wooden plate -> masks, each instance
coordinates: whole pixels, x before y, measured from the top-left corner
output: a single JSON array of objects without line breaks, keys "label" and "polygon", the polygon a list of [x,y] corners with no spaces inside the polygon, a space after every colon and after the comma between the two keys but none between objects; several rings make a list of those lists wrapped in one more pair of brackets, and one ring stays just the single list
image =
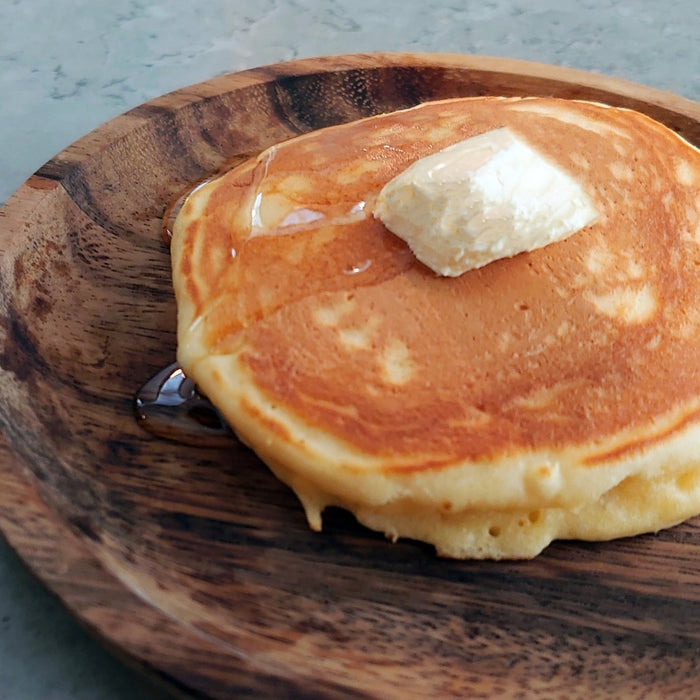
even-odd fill
[{"label": "wooden plate", "polygon": [[132,396],[141,383],[175,357],[175,316],[167,250],[159,235],[165,205],[182,189],[231,159],[304,131],[435,98],[482,94],[543,94],[590,99],[636,108],[668,124],[694,143],[700,143],[700,105],[650,89],[576,71],[514,61],[443,55],[380,54],[304,60],[223,77],[159,98],[109,122],[52,159],[12,197],[0,217],[0,419],[5,438],[0,465],[0,523],[7,538],[38,575],[104,641],[185,692],[214,697],[423,697],[516,695],[574,698],[691,695],[700,684],[700,534],[697,520],[656,535],[602,544],[557,543],[531,563],[477,563],[440,560],[429,547],[411,542],[391,543],[361,528],[342,512],[331,513],[323,534],[310,533],[295,497],[246,449],[219,450],[187,447],[149,437],[132,418]]}]

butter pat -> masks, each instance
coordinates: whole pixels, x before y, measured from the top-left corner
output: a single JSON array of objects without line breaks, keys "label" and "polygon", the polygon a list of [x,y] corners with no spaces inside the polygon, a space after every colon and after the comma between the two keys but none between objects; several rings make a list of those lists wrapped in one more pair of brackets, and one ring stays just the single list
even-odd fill
[{"label": "butter pat", "polygon": [[506,128],[500,128],[462,141],[415,162],[385,185],[378,198],[373,214],[392,232],[406,241],[418,259],[442,276],[458,276],[468,270],[481,267],[495,260],[538,248],[564,239],[595,221],[598,215],[590,199],[572,177],[544,158]]}]

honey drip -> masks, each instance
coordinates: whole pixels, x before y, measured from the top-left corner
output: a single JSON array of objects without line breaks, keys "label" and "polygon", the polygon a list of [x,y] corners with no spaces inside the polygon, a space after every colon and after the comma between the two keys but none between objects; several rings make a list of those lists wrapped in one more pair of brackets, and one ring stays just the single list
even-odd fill
[{"label": "honey drip", "polygon": [[[133,411],[138,424],[145,430],[153,435],[184,444],[205,447],[227,447],[238,443],[236,437],[216,408],[197,389],[193,381],[188,378],[176,363],[172,363],[148,380],[136,393],[133,400]],[[179,193],[166,207],[162,219],[161,236],[166,245],[170,246],[176,218],[187,198],[201,187],[241,162],[250,159],[251,155],[241,155],[227,162],[221,170],[211,176],[201,180]]]},{"label": "honey drip", "polygon": [[[224,447],[237,443],[236,437],[222,416],[206,397],[199,393],[193,381],[187,378],[176,362],[167,366],[144,384],[135,394],[133,404],[136,420],[145,430],[154,435],[184,444],[211,447]],[[200,188],[258,154],[242,154],[227,161],[218,171],[180,192],[166,207],[162,219],[161,236],[166,245],[170,245],[176,219],[186,200]],[[261,218],[261,207],[263,203],[263,183],[277,150],[273,147],[263,153],[256,168],[250,199],[251,214],[249,239],[261,234],[266,228]],[[308,209],[300,208],[291,211],[275,229],[275,235],[285,235],[312,228],[328,219],[325,214]],[[351,223],[368,215],[366,201],[356,203],[350,210],[333,217],[335,223]],[[346,266],[345,275],[357,275],[371,268],[372,260],[360,260]],[[232,260],[236,257],[238,251],[232,250]]]}]

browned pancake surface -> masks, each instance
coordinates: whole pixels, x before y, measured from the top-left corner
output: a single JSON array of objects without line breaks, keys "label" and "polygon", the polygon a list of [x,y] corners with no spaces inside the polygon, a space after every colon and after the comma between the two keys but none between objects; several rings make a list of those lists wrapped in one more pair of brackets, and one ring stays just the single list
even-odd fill
[{"label": "browned pancake surface", "polygon": [[[369,454],[398,456],[403,469],[432,467],[462,459],[478,460],[533,450],[602,442],[619,432],[646,426],[616,447],[624,452],[655,438],[653,424],[658,418],[666,436],[674,423],[686,423],[700,396],[700,366],[697,349],[700,332],[700,155],[668,130],[635,113],[590,104],[541,99],[492,99],[446,101],[326,130],[288,142],[215,181],[198,217],[190,210],[176,267],[190,300],[189,323],[200,318],[202,347],[210,354],[227,354],[244,345],[242,361],[270,401]],[[474,134],[506,126],[579,180],[602,215],[597,223],[564,241],[451,278],[441,278],[415,260],[405,245],[368,214],[382,185],[416,159]],[[318,218],[306,224],[280,225],[287,214],[301,211]]]}]

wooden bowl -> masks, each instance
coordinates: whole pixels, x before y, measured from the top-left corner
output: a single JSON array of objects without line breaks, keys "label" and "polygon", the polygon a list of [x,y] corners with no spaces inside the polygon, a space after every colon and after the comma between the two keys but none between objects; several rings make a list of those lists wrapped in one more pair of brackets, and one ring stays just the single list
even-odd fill
[{"label": "wooden bowl", "polygon": [[24,184],[0,212],[0,419],[4,435],[0,465],[0,525],[8,540],[41,579],[105,642],[184,692],[213,697],[466,697],[509,696],[585,698],[609,696],[692,694],[699,684],[700,538],[697,520],[655,535],[602,544],[556,543],[534,561],[517,563],[461,562],[438,559],[430,547],[412,542],[390,543],[340,512],[329,513],[323,534],[310,533],[296,498],[245,448],[221,449],[189,447],[150,437],[134,421],[131,401],[138,386],[175,357],[175,315],[167,247],[159,236],[164,208],[180,191],[228,161],[304,131],[438,98],[484,94],[547,95],[595,100],[642,110],[700,144],[700,104],[611,78],[524,62],[454,55],[374,54],[298,61],[221,77],[156,99],[102,126],[52,159]]}]

